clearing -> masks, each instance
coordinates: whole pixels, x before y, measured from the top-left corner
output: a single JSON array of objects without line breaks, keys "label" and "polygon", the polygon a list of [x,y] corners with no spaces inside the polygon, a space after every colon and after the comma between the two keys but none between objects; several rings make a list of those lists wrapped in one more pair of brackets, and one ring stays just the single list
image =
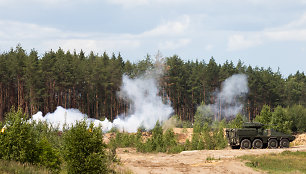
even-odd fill
[{"label": "clearing", "polygon": [[142,153],[136,152],[136,148],[121,148],[117,150],[117,154],[123,164],[130,169],[135,173],[143,174],[147,173],[154,174],[166,174],[174,173],[172,174],[183,173],[239,173],[243,174],[250,173],[250,174],[261,173],[253,170],[253,169],[245,166],[239,159],[235,159],[235,157],[246,155],[255,155],[271,153],[280,153],[286,150],[293,151],[306,151],[306,145],[300,145],[302,146],[297,146],[286,149],[253,149],[245,150],[235,149],[213,150],[184,151],[178,154],[152,153]]},{"label": "clearing", "polygon": [[[250,149],[248,150],[232,149],[229,148],[221,150],[204,150],[188,151],[184,151],[178,154],[154,153],[142,153],[136,152],[136,148],[121,148],[117,149],[117,155],[120,159],[123,165],[128,168],[136,174],[171,174],[175,174],[182,173],[180,174],[195,173],[239,173],[243,174],[250,173],[248,174],[264,173],[262,172],[256,171],[248,167],[242,162],[235,157],[246,155],[257,155],[271,153],[280,153],[286,150],[293,151],[306,151],[306,144],[304,139],[306,134],[302,134],[297,136],[297,141],[293,142],[294,147],[281,149]],[[184,137],[189,138],[190,135]],[[190,131],[186,131],[187,134]]]}]

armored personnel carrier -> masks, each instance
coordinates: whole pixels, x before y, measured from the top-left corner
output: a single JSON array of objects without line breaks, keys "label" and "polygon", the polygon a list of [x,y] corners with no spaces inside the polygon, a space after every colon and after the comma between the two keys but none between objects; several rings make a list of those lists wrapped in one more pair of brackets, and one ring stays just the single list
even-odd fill
[{"label": "armored personnel carrier", "polygon": [[244,123],[242,128],[233,129],[229,128],[225,130],[226,132],[226,137],[228,140],[230,146],[234,149],[242,148],[243,149],[260,149],[264,147],[273,148],[287,148],[289,147],[289,143],[293,141],[295,138],[294,136],[275,131],[276,130],[270,129],[264,129],[264,124],[258,123]]}]

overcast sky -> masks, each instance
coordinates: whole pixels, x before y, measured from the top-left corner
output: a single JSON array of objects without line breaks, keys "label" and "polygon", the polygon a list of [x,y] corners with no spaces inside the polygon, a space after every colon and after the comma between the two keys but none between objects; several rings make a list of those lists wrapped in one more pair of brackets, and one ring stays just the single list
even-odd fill
[{"label": "overcast sky", "polygon": [[120,52],[124,59],[134,62],[141,60],[148,54],[154,56],[158,50],[165,56],[171,56],[175,54],[185,60],[197,60],[208,62],[212,55],[217,62],[222,64],[228,59],[236,64],[239,59],[246,65],[265,67],[270,67],[276,72],[279,66],[281,73],[286,76],[299,70],[305,72],[306,68],[306,0],[0,0],[0,53],[5,52],[19,43],[29,52],[33,47],[41,54],[52,49],[58,50],[59,46],[65,50],[78,50],[82,49],[87,53],[93,51],[100,54],[104,52],[117,54]]}]

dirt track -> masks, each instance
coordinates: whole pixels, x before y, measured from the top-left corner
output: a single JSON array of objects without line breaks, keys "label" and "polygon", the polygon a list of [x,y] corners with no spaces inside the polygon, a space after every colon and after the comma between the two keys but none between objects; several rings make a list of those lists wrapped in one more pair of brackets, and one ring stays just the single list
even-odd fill
[{"label": "dirt track", "polygon": [[[178,154],[167,154],[163,153],[151,154],[138,153],[135,149],[131,148],[126,148],[118,149],[117,154],[123,164],[137,174],[144,174],[148,173],[153,174],[161,174],[193,173],[239,173],[243,174],[250,173],[252,174],[257,173],[262,173],[245,166],[242,162],[233,158],[244,155],[274,153],[279,153],[285,150],[296,151],[306,151],[306,146],[302,145],[286,149],[261,149],[239,150],[226,149],[222,150],[212,150],[190,151],[184,151]],[[217,160],[205,160],[209,157],[216,159]]]}]

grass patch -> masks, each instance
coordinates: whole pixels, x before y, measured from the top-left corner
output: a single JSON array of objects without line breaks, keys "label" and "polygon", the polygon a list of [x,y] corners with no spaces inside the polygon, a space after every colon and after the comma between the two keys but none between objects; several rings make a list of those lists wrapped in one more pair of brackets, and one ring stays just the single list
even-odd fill
[{"label": "grass patch", "polygon": [[51,172],[45,168],[25,163],[23,164],[19,162],[14,161],[0,160],[0,173],[5,174],[17,174],[15,173],[22,174],[50,174]]},{"label": "grass patch", "polygon": [[279,154],[272,153],[274,154],[256,155],[247,155],[239,157],[237,157],[243,160],[243,161],[247,161],[246,164],[247,166],[258,169],[266,171],[270,173],[280,173],[299,172],[306,173],[306,152],[299,152],[301,151],[294,152],[288,151],[285,151]]}]

